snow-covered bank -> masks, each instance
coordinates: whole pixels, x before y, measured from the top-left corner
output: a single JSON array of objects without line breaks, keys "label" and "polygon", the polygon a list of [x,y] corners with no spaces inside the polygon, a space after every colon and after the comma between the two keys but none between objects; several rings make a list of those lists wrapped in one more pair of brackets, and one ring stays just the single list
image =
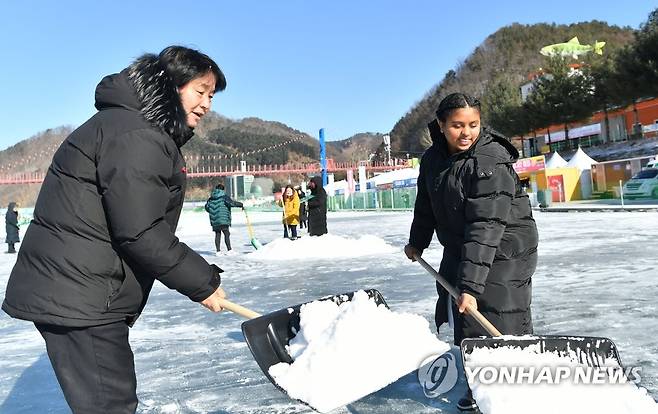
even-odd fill
[{"label": "snow-covered bank", "polygon": [[298,260],[321,259],[355,258],[386,254],[390,254],[399,251],[399,248],[395,248],[380,238],[372,235],[365,235],[355,239],[347,238],[332,234],[326,234],[319,237],[303,237],[293,241],[288,239],[277,239],[266,244],[261,248],[249,254],[248,258],[264,261],[271,260]]}]

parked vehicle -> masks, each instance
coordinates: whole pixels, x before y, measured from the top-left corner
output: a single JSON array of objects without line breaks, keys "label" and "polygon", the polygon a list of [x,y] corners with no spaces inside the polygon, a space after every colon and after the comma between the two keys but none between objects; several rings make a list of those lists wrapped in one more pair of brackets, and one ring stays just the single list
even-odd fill
[{"label": "parked vehicle", "polygon": [[653,166],[650,168],[645,168],[632,177],[631,179],[624,184],[623,188],[624,196],[628,199],[632,199],[642,197],[649,197],[658,199],[658,163],[654,160],[653,164],[647,164]]}]

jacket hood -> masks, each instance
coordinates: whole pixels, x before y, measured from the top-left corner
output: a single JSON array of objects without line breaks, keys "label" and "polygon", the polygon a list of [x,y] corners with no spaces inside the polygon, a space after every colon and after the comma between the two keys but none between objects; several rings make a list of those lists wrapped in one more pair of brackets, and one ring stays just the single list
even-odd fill
[{"label": "jacket hood", "polygon": [[323,186],[322,177],[320,176],[315,176],[311,178],[310,181],[314,182],[316,187],[313,189],[311,189],[312,194],[316,194],[321,188],[323,191]]},{"label": "jacket hood", "polygon": [[226,195],[225,190],[219,189],[220,188],[215,188],[211,193],[210,199],[217,199]]},{"label": "jacket hood", "polygon": [[[519,152],[512,144],[508,138],[491,128],[487,127],[482,127],[479,137],[475,143],[467,150],[463,152],[464,154],[483,155],[495,158],[501,162],[515,162],[519,157]],[[445,135],[441,132],[438,121],[436,119],[428,124],[429,131],[433,144],[432,146],[446,157],[450,157]],[[498,145],[490,145],[492,144],[500,144]]]},{"label": "jacket hood", "polygon": [[16,202],[10,202],[8,205],[6,215],[13,214],[15,214],[15,212],[13,211],[16,206]]},{"label": "jacket hood", "polygon": [[152,54],[146,54],[138,59],[127,68],[117,74],[109,75],[103,78],[96,88],[95,99],[95,107],[99,110],[116,107],[123,108],[140,112],[147,121],[171,136],[179,147],[185,144],[193,135],[193,129],[187,126],[186,116],[176,86],[159,62],[157,56]]}]

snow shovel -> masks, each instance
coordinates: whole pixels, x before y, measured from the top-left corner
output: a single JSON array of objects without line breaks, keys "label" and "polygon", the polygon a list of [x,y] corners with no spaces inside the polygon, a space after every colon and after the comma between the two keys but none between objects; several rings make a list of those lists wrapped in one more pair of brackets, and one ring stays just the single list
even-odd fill
[{"label": "snow shovel", "polygon": [[[221,306],[230,311],[249,319],[242,323],[242,331],[251,353],[268,380],[288,396],[288,392],[278,385],[269,373],[269,368],[281,362],[292,363],[293,360],[285,348],[300,329],[300,310],[305,303],[279,310],[268,314],[262,315],[224,299],[221,302]],[[317,300],[330,300],[337,304],[351,301],[355,292],[323,297]],[[375,300],[376,304],[388,307],[381,293],[374,289],[365,290],[369,297]],[[298,400],[307,405],[304,401]]]},{"label": "snow shovel", "polygon": [[254,231],[248,216],[246,209],[243,209],[243,210],[245,214],[246,222],[251,245],[257,250],[262,247],[262,245],[255,237]]},{"label": "snow shovel", "polygon": [[[475,319],[493,338],[482,337],[478,338],[465,338],[460,345],[463,361],[466,366],[470,354],[477,348],[492,349],[506,346],[517,347],[524,349],[531,346],[540,353],[552,353],[559,356],[576,356],[579,363],[593,367],[610,366],[611,363],[623,368],[616,346],[610,339],[601,337],[584,337],[562,336],[527,336],[511,339],[503,338],[500,332],[476,309],[468,306],[467,313]],[[420,263],[448,292],[453,299],[457,300],[460,294],[451,284],[423,259],[418,255],[414,255],[414,259]]]}]

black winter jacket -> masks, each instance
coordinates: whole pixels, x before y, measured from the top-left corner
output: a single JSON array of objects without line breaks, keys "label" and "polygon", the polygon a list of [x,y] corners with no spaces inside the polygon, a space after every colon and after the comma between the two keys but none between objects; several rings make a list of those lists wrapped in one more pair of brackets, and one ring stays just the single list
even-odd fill
[{"label": "black winter jacket", "polygon": [[[517,326],[530,323],[531,277],[536,267],[538,235],[528,199],[512,166],[518,157],[518,152],[506,138],[493,131],[483,128],[477,141],[466,151],[449,156],[445,137],[439,130],[438,122],[434,121],[429,127],[434,144],[423,155],[417,184],[418,192],[410,235],[409,244],[422,250],[428,247],[435,231],[444,250],[440,273],[461,291],[468,293],[478,298],[478,308],[485,314],[497,314],[498,330],[510,334],[526,333],[532,326]],[[439,288],[442,303],[437,304],[436,326],[447,321],[446,292]],[[469,332],[460,332],[465,336],[469,336]],[[516,313],[521,315],[505,317]]]},{"label": "black winter jacket", "polygon": [[309,234],[312,236],[320,236],[327,233],[327,195],[325,189],[323,188],[322,177],[317,176],[310,178],[315,184],[315,188],[311,190],[311,195],[314,196],[307,201],[308,208],[308,224]]},{"label": "black winter jacket", "polygon": [[6,243],[16,243],[20,242],[19,233],[18,217],[18,213],[13,209],[17,206],[15,202],[10,202],[6,214]]},{"label": "black winter jacket", "polygon": [[41,323],[69,326],[90,326],[124,320],[132,324],[143,308],[155,279],[196,301],[205,300],[220,284],[218,268],[213,267],[174,235],[182,206],[186,183],[186,169],[180,148],[191,136],[176,87],[160,66],[155,55],[145,55],[120,73],[105,77],[96,88],[96,107],[99,111],[69,136],[56,152],[40,191],[34,212],[34,219],[28,230],[9,280],[2,309],[14,317]]}]

